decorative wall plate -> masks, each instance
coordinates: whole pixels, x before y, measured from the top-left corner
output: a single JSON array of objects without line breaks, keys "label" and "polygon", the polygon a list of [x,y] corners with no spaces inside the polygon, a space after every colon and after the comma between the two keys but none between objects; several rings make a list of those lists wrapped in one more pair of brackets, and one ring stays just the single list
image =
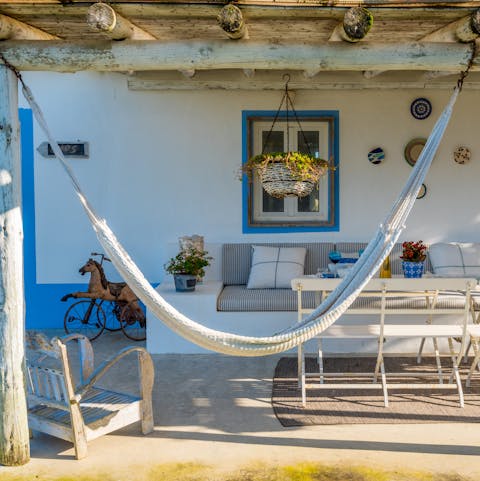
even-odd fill
[{"label": "decorative wall plate", "polygon": [[384,150],[380,147],[371,150],[368,154],[368,159],[371,163],[376,165],[381,163],[383,162],[385,158],[385,154]]},{"label": "decorative wall plate", "polygon": [[405,148],[404,153],[405,158],[408,163],[412,166],[414,166],[426,142],[427,138],[415,138],[408,142]]},{"label": "decorative wall plate", "polygon": [[416,98],[411,104],[410,109],[411,113],[414,118],[422,120],[427,118],[431,114],[432,108],[431,104],[429,100],[425,98]]},{"label": "decorative wall plate", "polygon": [[425,197],[427,192],[427,188],[425,184],[422,184],[422,185],[417,196],[417,199],[421,199]]},{"label": "decorative wall plate", "polygon": [[471,158],[471,152],[468,148],[461,146],[456,148],[453,155],[455,161],[459,164],[465,164],[469,162]]}]

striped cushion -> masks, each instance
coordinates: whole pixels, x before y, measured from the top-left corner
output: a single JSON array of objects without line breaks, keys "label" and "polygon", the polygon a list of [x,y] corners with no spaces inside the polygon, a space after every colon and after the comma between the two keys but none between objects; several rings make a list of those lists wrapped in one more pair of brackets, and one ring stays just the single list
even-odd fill
[{"label": "striped cushion", "polygon": [[[222,278],[224,285],[242,285],[247,284],[249,276],[252,258],[252,243],[238,243],[236,244],[224,244],[222,250]],[[325,243],[255,243],[255,245],[263,246],[286,247],[305,247],[307,250],[304,269],[304,274],[315,274],[318,268],[325,270],[328,263],[328,253],[334,249],[334,243]]]},{"label": "striped cushion", "polygon": [[[241,312],[260,311],[297,311],[297,292],[290,289],[247,289],[246,286],[225,286],[217,301],[217,311]],[[314,292],[302,292],[302,303],[305,308],[315,308],[315,297]]]},{"label": "striped cushion", "polygon": [[[217,301],[217,310],[233,312],[266,311],[297,311],[297,293],[289,289],[262,289],[250,290],[243,286],[225,286]],[[416,297],[394,297],[387,299],[387,309],[427,309],[426,300],[424,296]],[[436,308],[441,309],[461,309],[464,305],[464,295],[454,292],[445,292],[438,297]],[[380,297],[358,297],[350,308],[363,309],[380,309]],[[302,292],[302,303],[304,308],[311,309],[316,307],[314,292]],[[475,310],[480,310],[480,293],[472,296]]]}]

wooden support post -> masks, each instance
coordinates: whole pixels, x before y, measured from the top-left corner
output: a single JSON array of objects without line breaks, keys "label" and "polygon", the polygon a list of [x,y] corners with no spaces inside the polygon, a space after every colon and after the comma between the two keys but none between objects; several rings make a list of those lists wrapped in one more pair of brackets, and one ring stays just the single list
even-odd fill
[{"label": "wooden support post", "polygon": [[244,21],[243,15],[241,11],[237,6],[232,3],[229,3],[222,8],[218,16],[217,15],[217,20],[220,26],[225,32],[229,38],[236,39],[247,38],[248,31]]},{"label": "wooden support post", "polygon": [[10,39],[23,40],[54,40],[60,37],[55,36],[17,20],[7,16],[0,14],[0,40]]},{"label": "wooden support post", "polygon": [[100,32],[107,34],[112,40],[123,40],[127,39],[134,40],[155,40],[154,36],[133,24],[128,20],[119,15],[112,7],[105,3],[95,3],[90,6],[87,12],[86,22],[91,29]]},{"label": "wooden support post", "polygon": [[0,65],[0,187],[1,191],[0,200],[0,289],[1,293],[0,314],[0,463],[9,466],[23,465],[29,461],[29,439],[24,372],[24,314],[25,310],[23,276],[23,232],[22,227],[20,178],[21,174],[20,153],[20,138],[18,114],[18,89],[16,76],[4,65]]}]

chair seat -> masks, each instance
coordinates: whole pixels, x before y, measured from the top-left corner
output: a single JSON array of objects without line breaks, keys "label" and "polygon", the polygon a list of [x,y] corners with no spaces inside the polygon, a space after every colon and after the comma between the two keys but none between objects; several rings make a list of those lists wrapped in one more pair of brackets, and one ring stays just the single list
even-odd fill
[{"label": "chair seat", "polygon": [[[103,419],[111,417],[133,403],[140,402],[141,398],[127,394],[111,391],[96,387],[89,390],[80,403],[80,407],[85,425],[91,426],[97,423]],[[71,426],[71,420],[70,413],[65,410],[40,404],[29,408],[29,413],[38,418],[43,418],[64,426]]]}]

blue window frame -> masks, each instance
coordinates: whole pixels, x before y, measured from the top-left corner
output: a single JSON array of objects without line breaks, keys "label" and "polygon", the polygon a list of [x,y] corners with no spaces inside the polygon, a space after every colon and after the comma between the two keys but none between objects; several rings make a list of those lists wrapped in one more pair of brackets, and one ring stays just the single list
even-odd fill
[{"label": "blue window frame", "polygon": [[245,163],[251,156],[262,152],[291,150],[308,151],[313,155],[328,159],[336,168],[328,172],[320,181],[318,186],[310,196],[300,199],[295,198],[277,199],[269,196],[262,188],[258,178],[243,176],[242,209],[244,233],[271,233],[327,231],[339,231],[339,111],[297,111],[298,123],[292,119],[291,112],[287,123],[286,111],[280,112],[271,133],[272,123],[277,111],[242,111],[242,162]]}]

